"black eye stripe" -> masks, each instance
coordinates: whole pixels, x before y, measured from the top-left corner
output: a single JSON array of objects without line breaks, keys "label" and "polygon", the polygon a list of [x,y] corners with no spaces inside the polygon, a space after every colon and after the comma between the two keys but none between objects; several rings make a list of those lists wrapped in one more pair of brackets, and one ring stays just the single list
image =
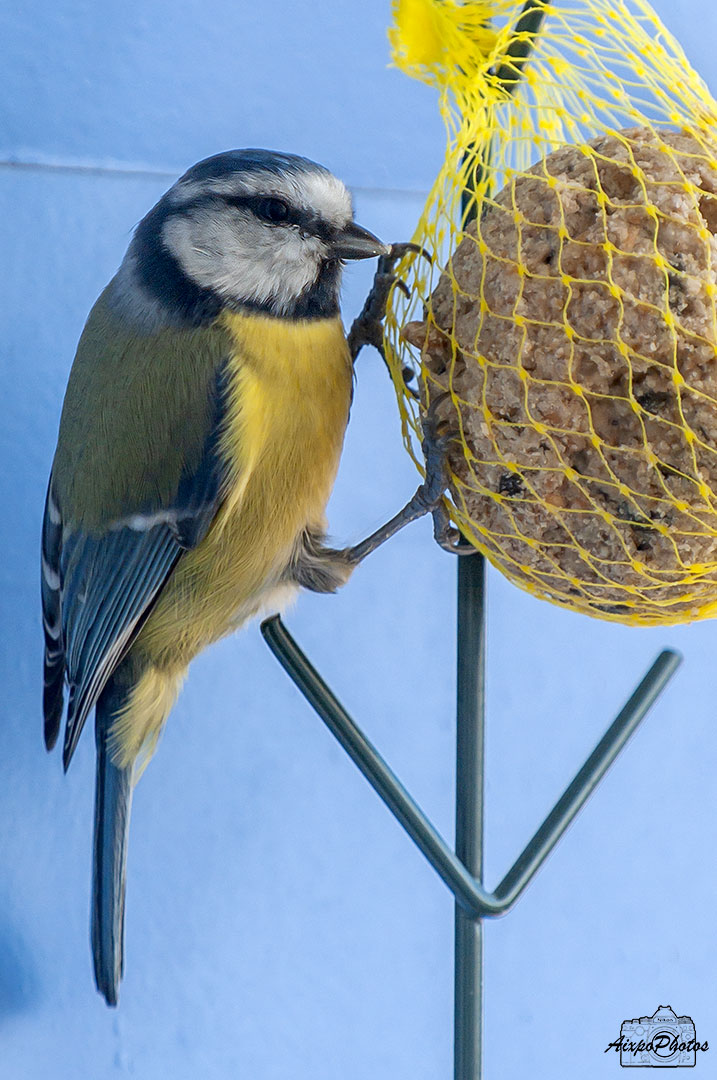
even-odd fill
[{"label": "black eye stripe", "polygon": [[243,204],[248,206],[258,218],[271,224],[296,224],[295,217],[289,205],[282,198],[271,196],[262,197],[255,196],[246,199]]},{"label": "black eye stripe", "polygon": [[[277,196],[264,196],[250,195],[248,196],[224,196],[225,201],[230,205],[251,210],[257,217],[271,224],[284,224],[297,226],[306,232],[330,243],[334,239],[337,230],[314,213],[291,205],[284,200]],[[278,204],[286,211],[285,215],[278,218],[271,215],[269,204]]]},{"label": "black eye stripe", "polygon": [[289,206],[283,200],[276,198],[270,197],[258,201],[256,205],[255,212],[261,217],[274,224],[278,224],[288,222],[290,214]]},{"label": "black eye stripe", "polygon": [[[226,205],[248,210],[269,224],[284,225],[294,225],[310,235],[315,236],[327,243],[331,243],[336,237],[339,230],[313,212],[291,205],[279,196],[267,195],[241,195],[235,196],[210,193],[199,195],[178,207],[166,207],[163,217],[182,216],[190,216],[199,209],[215,207],[218,202]],[[282,221],[271,222],[260,211],[260,205],[270,200],[282,203],[287,208],[287,217]]]},{"label": "black eye stripe", "polygon": [[223,196],[224,200],[228,205],[250,210],[258,218],[271,224],[302,224],[302,213],[288,204],[285,200],[277,196],[268,196],[248,195],[246,196]]}]

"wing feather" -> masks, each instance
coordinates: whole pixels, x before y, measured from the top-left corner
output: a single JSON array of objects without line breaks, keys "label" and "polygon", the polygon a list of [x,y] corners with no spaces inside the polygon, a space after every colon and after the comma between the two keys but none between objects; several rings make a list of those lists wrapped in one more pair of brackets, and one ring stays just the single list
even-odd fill
[{"label": "wing feather", "polygon": [[196,546],[205,537],[222,499],[226,472],[218,450],[224,411],[224,364],[217,368],[208,415],[209,426],[199,464],[179,477],[175,493],[169,504],[133,507],[128,499],[128,513],[119,521],[110,521],[102,531],[73,528],[57,498],[52,478],[48,489],[42,539],[42,597],[45,634],[45,739],[49,749],[57,740],[63,709],[63,685],[65,676],[70,687],[62,761],[67,769],[86,721],[114,670],[123,658],[184,551]]},{"label": "wing feather", "polygon": [[47,492],[42,532],[41,555],[41,593],[44,637],[44,675],[43,690],[44,736],[47,749],[52,749],[58,737],[64,705],[64,648],[62,635],[60,558],[62,542],[61,519],[49,484]]},{"label": "wing feather", "polygon": [[82,598],[82,618],[73,619],[76,606],[62,598],[63,630],[67,644],[67,674],[71,689],[63,752],[63,763],[68,766],[85,722],[113,671],[130,645],[135,634],[183,551],[168,525],[162,524],[139,535],[129,528],[118,529],[113,535],[97,538],[81,535],[77,542],[84,548],[83,557],[76,565],[91,568]]}]

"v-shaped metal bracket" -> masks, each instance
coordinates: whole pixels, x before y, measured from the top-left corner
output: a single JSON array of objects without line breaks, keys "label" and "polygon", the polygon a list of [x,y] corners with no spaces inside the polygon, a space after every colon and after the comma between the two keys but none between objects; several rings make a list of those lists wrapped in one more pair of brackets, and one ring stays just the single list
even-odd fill
[{"label": "v-shaped metal bracket", "polygon": [[455,990],[455,1080],[480,1080],[482,1033],[482,919],[507,913],[517,901],[681,663],[679,654],[671,650],[662,651],[558,801],[495,889],[488,892],[483,883],[484,699],[485,618],[483,557],[478,554],[458,558],[457,757],[456,800],[456,848],[454,852],[360,728],[355,723],[309,661],[277,615],[264,620],[260,629],[273,654],[451,891],[456,901]]}]

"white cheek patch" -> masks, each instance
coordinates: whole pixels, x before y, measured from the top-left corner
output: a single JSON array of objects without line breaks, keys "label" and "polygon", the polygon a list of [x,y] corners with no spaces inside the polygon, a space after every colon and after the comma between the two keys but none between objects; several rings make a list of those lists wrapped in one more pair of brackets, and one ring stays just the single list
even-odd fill
[{"label": "white cheek patch", "polygon": [[201,287],[210,289],[228,302],[242,301],[271,305],[279,314],[286,310],[316,279],[321,262],[326,254],[322,243],[318,238],[302,236],[298,229],[290,226],[273,226],[260,223],[249,213],[216,211],[206,208],[193,215],[171,218],[166,221],[162,231],[162,241],[177,260],[186,274]]},{"label": "white cheek patch", "polygon": [[210,290],[227,303],[248,303],[266,307],[278,315],[287,313],[317,280],[323,263],[330,255],[326,240],[312,233],[311,224],[304,233],[298,225],[273,225],[257,219],[250,206],[233,205],[223,197],[275,197],[324,224],[331,231],[340,231],[353,220],[351,196],[343,183],[323,168],[305,162],[276,171],[269,169],[240,169],[214,177],[180,179],[165,198],[177,208],[187,206],[186,212],[166,217],[158,241],[170,251],[186,275],[200,287]]}]

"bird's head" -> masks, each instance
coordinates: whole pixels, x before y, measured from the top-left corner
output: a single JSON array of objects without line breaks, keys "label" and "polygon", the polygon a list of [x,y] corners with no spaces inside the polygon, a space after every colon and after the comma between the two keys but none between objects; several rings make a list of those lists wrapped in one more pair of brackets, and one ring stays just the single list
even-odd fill
[{"label": "bird's head", "polygon": [[301,318],[324,317],[338,313],[341,266],[344,260],[372,257],[389,251],[377,238],[354,222],[351,197],[344,184],[322,166],[298,156],[261,150],[235,150],[211,157],[190,168],[159,201],[138,226],[115,284],[117,299],[127,311],[130,307],[143,321],[200,324],[214,318],[222,308],[249,308],[280,317]]}]

